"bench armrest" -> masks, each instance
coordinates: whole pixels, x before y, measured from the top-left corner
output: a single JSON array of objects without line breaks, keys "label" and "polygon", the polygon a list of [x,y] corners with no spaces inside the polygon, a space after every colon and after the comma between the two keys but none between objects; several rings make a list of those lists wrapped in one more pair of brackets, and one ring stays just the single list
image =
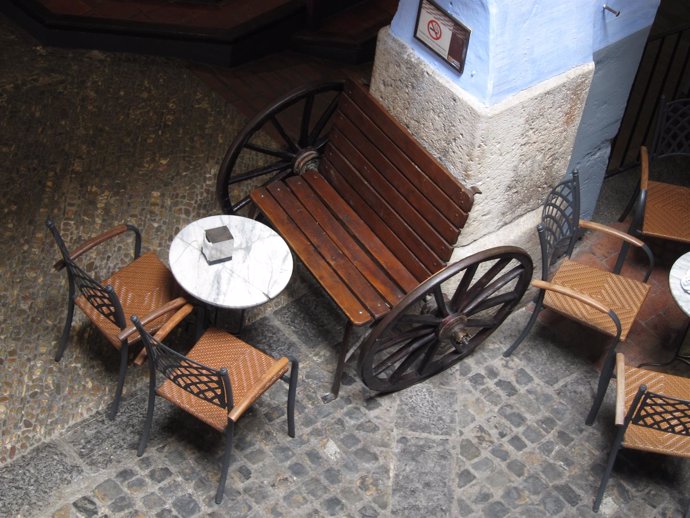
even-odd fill
[{"label": "bench armrest", "polygon": [[[141,233],[134,225],[126,224],[120,224],[88,240],[75,249],[70,254],[70,258],[74,260],[100,244],[128,231],[134,232],[135,237],[134,259],[140,256],[141,249]],[[65,267],[65,261],[62,259],[54,264],[54,269],[58,271]]]}]

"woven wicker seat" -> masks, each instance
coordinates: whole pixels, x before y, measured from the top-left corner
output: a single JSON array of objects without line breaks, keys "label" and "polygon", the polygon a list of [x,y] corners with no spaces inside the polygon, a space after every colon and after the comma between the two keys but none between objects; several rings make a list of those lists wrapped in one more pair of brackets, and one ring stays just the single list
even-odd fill
[{"label": "woven wicker seat", "polygon": [[[55,358],[59,362],[67,346],[75,305],[79,307],[93,324],[120,353],[120,370],[117,388],[109,414],[111,418],[117,413],[123,389],[129,357],[129,347],[141,339],[138,333],[131,333],[125,343],[120,340],[119,335],[127,326],[130,317],[135,314],[146,315],[157,314],[157,318],[151,320],[148,329],[152,332],[159,330],[174,312],[165,306],[180,296],[182,292],[169,270],[153,252],[140,255],[141,237],[137,228],[131,225],[119,225],[91,239],[69,252],[55,225],[50,219],[45,223],[52,233],[63,258],[54,265],[57,270],[66,269],[68,276],[69,290],[67,318]],[[99,282],[75,263],[82,255],[100,245],[126,232],[133,232],[135,239],[133,261]],[[146,351],[142,349],[134,363],[142,363]]]},{"label": "woven wicker seat", "polygon": [[[615,363],[617,387],[615,424],[619,427],[616,435],[593,507],[594,511],[598,510],[617,455],[621,448],[627,448],[682,457],[690,457],[690,379],[625,365],[624,355],[618,352]],[[611,368],[602,370],[601,376],[608,385],[613,373]],[[614,351],[609,355],[613,357]]]},{"label": "woven wicker seat", "polygon": [[[147,416],[138,451],[139,456],[143,455],[149,438],[153,417],[155,396],[158,395],[224,434],[226,438],[224,458],[215,501],[221,503],[228,471],[235,421],[267,390],[287,372],[290,362],[286,357],[275,359],[225,331],[214,328],[208,329],[185,356],[172,350],[150,335],[144,327],[151,323],[145,319],[140,321],[134,316],[132,321],[143,338],[149,359],[150,378]],[[294,411],[298,365],[296,360],[291,361],[287,408],[288,434],[295,437]],[[192,306],[181,300],[177,305],[178,312],[160,329],[165,332],[167,327],[173,327],[192,310]],[[120,334],[120,340],[127,340],[133,330],[128,330]],[[158,386],[157,373],[163,374],[163,382]]]},{"label": "woven wicker seat", "polygon": [[[654,260],[650,249],[638,239],[619,231],[600,224],[579,219],[579,183],[578,174],[575,170],[571,177],[558,184],[548,195],[543,208],[541,222],[537,227],[541,246],[542,266],[542,280],[532,280],[532,286],[538,289],[534,302],[534,309],[526,326],[511,346],[504,352],[504,356],[510,356],[526,337],[535,323],[539,313],[544,308],[552,309],[582,324],[614,337],[615,344],[626,339],[634,321],[650,289],[647,281],[653,268]],[[584,229],[603,232],[640,248],[647,254],[649,265],[642,282],[619,275],[620,266],[610,272],[582,264],[570,259],[576,241]],[[594,406],[598,407],[606,392],[606,386],[600,378]],[[589,425],[594,419],[593,408],[586,420]]]}]

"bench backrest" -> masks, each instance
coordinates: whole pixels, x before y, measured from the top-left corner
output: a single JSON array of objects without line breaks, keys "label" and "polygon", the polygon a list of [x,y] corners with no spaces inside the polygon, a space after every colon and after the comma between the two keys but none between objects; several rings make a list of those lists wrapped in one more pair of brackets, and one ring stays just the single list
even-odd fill
[{"label": "bench backrest", "polygon": [[473,203],[473,192],[465,187],[416,141],[409,131],[397,122],[361,85],[348,81],[341,96],[326,150],[319,171],[416,278],[421,282],[444,266],[450,258],[455,244]]}]

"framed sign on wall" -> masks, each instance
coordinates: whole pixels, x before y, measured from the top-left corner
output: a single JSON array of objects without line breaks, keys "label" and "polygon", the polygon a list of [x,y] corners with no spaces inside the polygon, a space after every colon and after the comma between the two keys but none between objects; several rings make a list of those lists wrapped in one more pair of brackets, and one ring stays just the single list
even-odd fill
[{"label": "framed sign on wall", "polygon": [[443,59],[452,67],[461,73],[463,72],[470,35],[470,30],[452,17],[431,0],[421,0],[418,11],[414,37]]}]

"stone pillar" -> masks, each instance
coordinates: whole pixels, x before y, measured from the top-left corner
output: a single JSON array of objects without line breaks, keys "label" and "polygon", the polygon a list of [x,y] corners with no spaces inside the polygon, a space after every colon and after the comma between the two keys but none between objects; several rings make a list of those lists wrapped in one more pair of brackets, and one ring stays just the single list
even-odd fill
[{"label": "stone pillar", "polygon": [[602,3],[593,1],[564,2],[496,0],[438,0],[439,6],[470,29],[471,33],[464,70],[461,75],[413,38],[419,0],[402,0],[391,27],[380,31],[371,85],[371,93],[466,185],[481,189],[456,248],[454,260],[490,246],[516,244],[527,249],[536,260],[539,256],[535,227],[545,195],[566,173],[593,75],[592,47],[595,16],[602,16]]}]

